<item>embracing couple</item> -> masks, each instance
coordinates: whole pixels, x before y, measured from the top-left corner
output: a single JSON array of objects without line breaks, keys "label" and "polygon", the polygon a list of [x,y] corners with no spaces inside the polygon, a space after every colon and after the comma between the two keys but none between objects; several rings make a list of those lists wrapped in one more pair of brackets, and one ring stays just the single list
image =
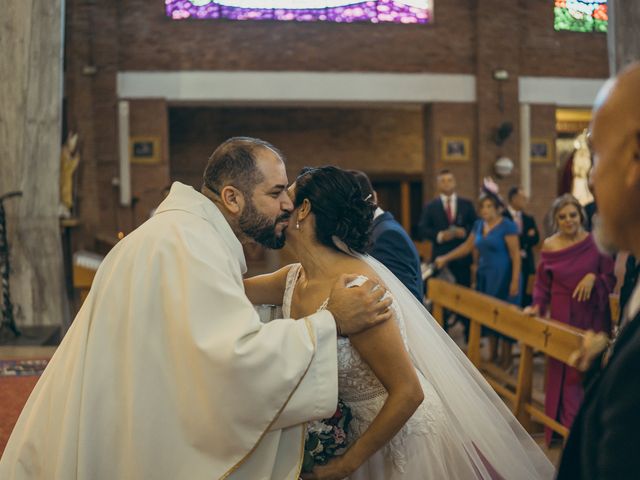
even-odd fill
[{"label": "embracing couple", "polygon": [[[466,357],[401,282],[382,265],[364,253],[375,207],[363,194],[354,175],[334,166],[306,169],[289,185],[282,154],[266,141],[243,137],[230,139],[218,147],[209,160],[200,193],[178,182],[150,220],[122,240],[102,263],[86,301],[23,410],[0,463],[0,479],[255,479],[296,480],[301,470],[306,423],[333,415],[339,397],[352,413],[347,451],[304,477],[319,479],[385,480],[446,479],[544,479],[554,477],[553,466]],[[270,248],[281,248],[286,241],[298,262],[267,275],[243,279],[246,267],[241,243],[254,241]],[[262,324],[252,304],[281,304],[285,318]]]}]

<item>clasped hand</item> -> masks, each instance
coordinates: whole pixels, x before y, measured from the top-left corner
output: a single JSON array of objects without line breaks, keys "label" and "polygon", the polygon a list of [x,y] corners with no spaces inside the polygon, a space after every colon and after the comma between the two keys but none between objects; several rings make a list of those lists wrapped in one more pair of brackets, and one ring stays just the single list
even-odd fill
[{"label": "clasped hand", "polygon": [[464,239],[466,236],[466,229],[459,227],[452,227],[443,231],[439,234],[442,236],[441,241],[444,242],[448,242],[454,239]]}]

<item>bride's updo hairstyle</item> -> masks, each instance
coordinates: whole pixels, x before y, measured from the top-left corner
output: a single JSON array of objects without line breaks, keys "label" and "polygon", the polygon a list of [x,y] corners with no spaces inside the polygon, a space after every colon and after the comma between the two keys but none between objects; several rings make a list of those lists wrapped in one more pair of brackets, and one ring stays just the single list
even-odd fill
[{"label": "bride's updo hairstyle", "polygon": [[299,208],[305,199],[309,201],[316,220],[316,236],[319,242],[327,246],[337,248],[331,237],[336,236],[352,250],[359,253],[364,253],[369,241],[370,231],[374,212],[376,207],[371,198],[364,198],[363,193],[354,175],[342,169],[330,166],[315,168],[304,168],[296,180],[294,207]]}]

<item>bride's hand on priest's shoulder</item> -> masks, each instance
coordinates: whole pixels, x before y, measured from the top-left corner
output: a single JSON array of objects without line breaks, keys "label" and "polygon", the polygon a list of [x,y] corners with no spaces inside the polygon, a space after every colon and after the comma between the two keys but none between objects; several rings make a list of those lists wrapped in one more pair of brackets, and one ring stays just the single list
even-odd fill
[{"label": "bride's hand on priest's shoulder", "polygon": [[358,275],[342,275],[332,288],[327,308],[333,315],[340,335],[345,336],[360,332],[392,318],[390,307],[392,300],[384,297],[386,289],[372,280],[367,280],[361,286],[348,287],[348,284],[358,278]]},{"label": "bride's hand on priest's shoulder", "polygon": [[315,466],[312,473],[303,474],[301,478],[304,480],[341,480],[350,475],[353,471],[353,469],[349,468],[343,460],[342,457],[335,457],[325,465],[321,465]]}]

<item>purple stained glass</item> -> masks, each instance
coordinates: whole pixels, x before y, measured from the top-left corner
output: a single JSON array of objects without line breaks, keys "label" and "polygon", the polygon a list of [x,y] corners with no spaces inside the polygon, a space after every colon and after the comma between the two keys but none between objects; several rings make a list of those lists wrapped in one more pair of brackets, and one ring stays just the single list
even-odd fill
[{"label": "purple stained glass", "polygon": [[[290,21],[324,21],[342,23],[360,22],[381,23],[386,22],[408,24],[421,24],[430,23],[433,18],[432,0],[370,0],[366,1],[316,0],[271,0],[165,0],[166,15],[174,20],[193,19],[267,20]],[[310,8],[294,8],[301,3]]]}]

